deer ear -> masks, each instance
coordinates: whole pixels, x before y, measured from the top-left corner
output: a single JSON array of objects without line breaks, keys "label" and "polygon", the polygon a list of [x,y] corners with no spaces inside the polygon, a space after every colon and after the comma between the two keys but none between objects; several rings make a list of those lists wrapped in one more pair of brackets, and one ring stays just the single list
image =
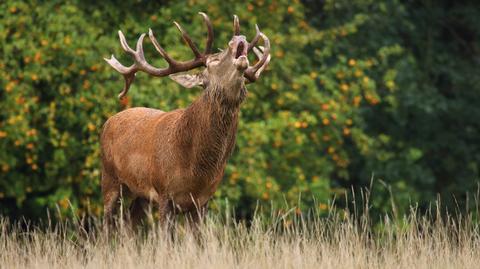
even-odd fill
[{"label": "deer ear", "polygon": [[196,86],[204,87],[204,78],[203,74],[199,73],[197,74],[193,74],[179,73],[177,74],[173,74],[169,75],[170,78],[184,87],[188,88],[192,88]]}]

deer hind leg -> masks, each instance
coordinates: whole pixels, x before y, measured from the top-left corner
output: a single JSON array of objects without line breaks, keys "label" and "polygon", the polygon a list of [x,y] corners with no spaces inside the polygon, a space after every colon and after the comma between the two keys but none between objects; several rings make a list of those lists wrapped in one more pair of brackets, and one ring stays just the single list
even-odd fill
[{"label": "deer hind leg", "polygon": [[130,219],[132,230],[138,227],[141,223],[141,222],[146,215],[146,211],[147,207],[148,204],[146,200],[140,197],[136,197],[132,202],[130,206]]},{"label": "deer hind leg", "polygon": [[112,225],[113,217],[119,206],[119,198],[121,190],[118,180],[104,170],[102,173],[102,183],[101,181],[103,198],[104,208],[104,226],[107,228]]},{"label": "deer hind leg", "polygon": [[193,210],[187,213],[187,220],[189,227],[194,234],[198,234],[200,226],[203,224],[205,216],[207,215],[208,211],[208,202],[202,206],[198,206]]}]

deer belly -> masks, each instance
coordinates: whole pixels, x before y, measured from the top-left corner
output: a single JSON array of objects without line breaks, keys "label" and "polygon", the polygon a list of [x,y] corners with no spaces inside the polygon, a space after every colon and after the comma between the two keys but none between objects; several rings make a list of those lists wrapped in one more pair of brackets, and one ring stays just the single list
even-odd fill
[{"label": "deer belly", "polygon": [[186,184],[182,184],[182,186],[178,186],[174,192],[171,188],[170,196],[174,205],[179,212],[191,211],[204,205],[205,205],[212,196],[216,190],[216,186],[217,185],[213,186],[207,182],[203,184],[190,184],[191,187],[186,189]]},{"label": "deer belly", "polygon": [[150,163],[150,159],[144,155],[138,153],[132,152],[129,156],[122,160],[115,159],[115,163],[117,171],[118,178],[121,183],[128,187],[129,191],[136,196],[142,196],[148,198],[151,192],[152,186],[148,180],[150,175],[150,169],[148,169],[148,164]]}]

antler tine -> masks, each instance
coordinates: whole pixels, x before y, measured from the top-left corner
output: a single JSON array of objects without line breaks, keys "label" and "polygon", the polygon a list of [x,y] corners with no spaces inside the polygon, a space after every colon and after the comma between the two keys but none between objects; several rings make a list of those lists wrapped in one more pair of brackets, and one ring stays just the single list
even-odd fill
[{"label": "antler tine", "polygon": [[170,65],[175,65],[176,63],[176,61],[171,58],[165,50],[164,50],[156,39],[151,28],[149,28],[149,38],[152,42],[155,48],[160,54],[167,62]]},{"label": "antler tine", "polygon": [[201,12],[198,13],[203,17],[205,24],[206,24],[208,33],[207,38],[205,50],[204,54],[210,54],[211,52],[212,47],[214,39],[214,35],[213,28],[212,24],[209,18],[205,13]]},{"label": "antler tine", "polygon": [[198,49],[189,36],[179,24],[175,21],[174,22],[174,23],[178,30],[181,32],[183,40],[186,42],[193,52],[195,56],[197,59],[202,57],[202,55],[199,51]]},{"label": "antler tine", "polygon": [[[257,80],[260,74],[267,66],[271,58],[270,53],[270,43],[268,37],[264,34],[262,32],[258,31],[259,35],[263,40],[264,42],[264,46],[262,55],[258,62],[253,66],[248,67],[244,74],[245,76],[249,81],[249,82],[253,82]],[[258,58],[259,54],[258,51],[254,51]]]},{"label": "antler tine", "polygon": [[256,55],[258,59],[261,59],[263,57],[263,53],[262,52],[264,49],[264,47],[262,46],[257,47],[259,48],[255,47],[254,46],[253,51],[255,55]]},{"label": "antler tine", "polygon": [[118,98],[124,98],[122,97],[126,95],[131,84],[134,81],[136,69],[134,65],[127,67],[123,66],[112,54],[110,59],[104,58],[105,61],[109,64],[116,70],[123,75],[125,79],[125,83],[124,87],[118,96]]},{"label": "antler tine", "polygon": [[234,15],[234,24],[233,26],[234,30],[234,34],[235,36],[240,34],[240,27],[239,20],[237,15]]},{"label": "antler tine", "polygon": [[255,24],[256,31],[256,35],[255,36],[249,44],[247,52],[249,52],[252,48],[256,47],[255,46],[258,42],[260,38],[260,33],[261,33],[259,28],[257,24]]},{"label": "antler tine", "polygon": [[149,29],[148,35],[155,48],[168,63],[168,67],[164,68],[157,68],[149,64],[145,59],[143,47],[143,41],[145,37],[145,33],[140,36],[136,45],[136,50],[133,50],[128,44],[124,35],[121,31],[118,32],[121,46],[122,46],[123,50],[133,57],[134,63],[128,67],[124,66],[112,55],[110,59],[106,58],[104,60],[117,71],[123,75],[125,79],[125,85],[118,97],[121,98],[126,95],[135,78],[135,73],[139,71],[143,71],[153,76],[160,77],[166,76],[174,73],[186,71],[205,65],[206,56],[211,53],[211,49],[214,41],[213,28],[210,20],[205,13],[200,12],[200,14],[203,18],[207,27],[208,33],[206,44],[205,52],[200,54],[200,52],[189,36],[177,22],[174,23],[181,33],[184,40],[192,50],[195,55],[194,59],[185,62],[173,60],[161,46],[154,36],[153,31]]},{"label": "antler tine", "polygon": [[264,65],[267,59],[270,54],[270,44],[269,40],[266,35],[261,32],[260,31],[260,35],[264,41],[264,45],[263,56],[260,60],[260,61],[256,63],[253,67],[255,69],[257,69]]},{"label": "antler tine", "polygon": [[142,64],[145,62],[146,62],[143,49],[143,41],[146,34],[144,32],[139,38],[136,45],[136,53],[134,53],[135,59],[138,62]]},{"label": "antler tine", "polygon": [[120,29],[118,32],[118,33],[121,45],[125,52],[129,53],[131,55],[135,54],[135,51],[130,48],[126,40],[124,35]]},{"label": "antler tine", "polygon": [[[255,73],[256,78],[260,77],[259,76],[268,65],[270,61],[271,57],[271,55],[269,54],[266,61],[265,62]],[[259,46],[259,49],[256,47],[253,48],[253,50],[256,56],[260,59],[263,57],[263,52],[264,48],[263,46]]]}]

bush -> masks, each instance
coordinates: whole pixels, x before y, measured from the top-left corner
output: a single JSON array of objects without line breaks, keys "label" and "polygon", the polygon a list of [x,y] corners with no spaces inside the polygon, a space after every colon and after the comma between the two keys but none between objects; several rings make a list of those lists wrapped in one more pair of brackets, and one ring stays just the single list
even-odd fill
[{"label": "bush", "polygon": [[[242,32],[251,38],[257,23],[272,42],[272,60],[269,68],[258,82],[249,86],[248,100],[243,105],[236,150],[227,167],[224,181],[215,196],[214,209],[226,206],[225,197],[241,216],[248,216],[257,204],[281,206],[286,201],[302,209],[313,205],[314,198],[326,213],[328,199],[345,195],[345,189],[369,186],[373,172],[378,180],[373,183],[373,205],[375,210],[383,210],[389,206],[391,193],[401,209],[406,209],[411,200],[425,204],[438,192],[462,195],[478,181],[479,124],[472,115],[479,115],[478,74],[474,73],[474,62],[468,51],[458,56],[463,44],[474,51],[478,34],[474,26],[463,31],[474,36],[471,42],[464,35],[449,43],[443,30],[452,28],[450,35],[455,35],[466,22],[477,23],[467,7],[455,6],[456,13],[465,15],[461,21],[438,23],[450,7],[446,4],[433,8],[397,1],[255,1],[232,3],[221,1],[180,1],[156,4],[151,1],[97,2],[68,1],[64,3],[7,0],[0,3],[0,38],[3,55],[0,59],[0,105],[0,212],[6,215],[39,217],[44,215],[47,208],[70,212],[69,205],[79,214],[101,215],[98,135],[104,120],[127,106],[146,106],[167,110],[186,106],[200,94],[200,90],[186,90],[166,78],[158,79],[139,74],[127,98],[121,103],[115,98],[123,85],[122,77],[101,60],[113,52],[122,63],[131,61],[121,50],[116,31],[121,28],[131,44],[150,27],[173,57],[183,59],[191,58],[189,48],[184,45],[171,21],[178,20],[199,44],[203,44],[205,29],[197,12],[205,11],[213,21],[217,47],[223,47],[232,35],[231,18],[234,13],[240,17]],[[146,39],[146,57],[158,66],[164,64]],[[427,25],[421,23],[430,19],[438,24]],[[423,37],[430,33],[428,43]]]}]

